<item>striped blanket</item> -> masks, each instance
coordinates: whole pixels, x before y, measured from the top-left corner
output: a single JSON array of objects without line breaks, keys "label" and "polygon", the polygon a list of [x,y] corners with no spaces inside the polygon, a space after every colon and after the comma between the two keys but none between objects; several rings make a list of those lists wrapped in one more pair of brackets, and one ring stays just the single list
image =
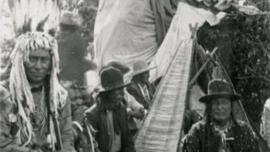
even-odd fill
[{"label": "striped blanket", "polygon": [[191,38],[190,40],[184,41],[182,43],[179,48],[176,52],[175,56],[165,76],[162,81],[154,99],[154,104],[153,104],[149,114],[145,121],[143,126],[138,135],[135,145],[138,152],[176,152],[180,135],[181,127],[183,119],[183,115],[185,107],[185,102],[187,98],[187,91],[192,55],[192,49],[193,41]]}]

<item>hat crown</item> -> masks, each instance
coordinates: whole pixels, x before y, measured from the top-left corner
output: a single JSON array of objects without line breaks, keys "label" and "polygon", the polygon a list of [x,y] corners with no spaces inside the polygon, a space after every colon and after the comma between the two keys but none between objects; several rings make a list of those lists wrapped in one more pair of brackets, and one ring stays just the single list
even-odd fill
[{"label": "hat crown", "polygon": [[134,63],[133,67],[133,71],[135,72],[143,70],[148,68],[148,64],[144,61],[138,61]]},{"label": "hat crown", "polygon": [[233,90],[231,86],[227,81],[220,79],[215,79],[217,80],[213,80],[209,82],[208,87],[208,95],[219,94],[234,94]]},{"label": "hat crown", "polygon": [[101,79],[101,83],[102,87],[106,90],[120,86],[124,85],[123,75],[121,71],[113,67],[107,67],[102,70],[100,75]]},{"label": "hat crown", "polygon": [[239,99],[240,99],[241,96],[238,94],[234,93],[233,88],[233,86],[226,81],[222,79],[214,79],[208,83],[208,94],[200,98],[199,101],[202,102],[207,103],[205,102],[213,101],[213,99],[220,98],[229,98],[231,102],[232,101],[235,101]]},{"label": "hat crown", "polygon": [[108,63],[106,67],[113,67],[119,70],[124,74],[128,73],[130,70],[130,68],[129,67],[125,65],[120,62],[116,61],[112,61]]}]

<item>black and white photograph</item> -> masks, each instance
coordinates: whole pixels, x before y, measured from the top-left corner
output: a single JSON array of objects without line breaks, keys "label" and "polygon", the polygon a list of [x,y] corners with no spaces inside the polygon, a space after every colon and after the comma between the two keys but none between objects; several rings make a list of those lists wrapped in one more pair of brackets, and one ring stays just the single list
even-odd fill
[{"label": "black and white photograph", "polygon": [[270,152],[270,0],[0,0],[0,152]]}]

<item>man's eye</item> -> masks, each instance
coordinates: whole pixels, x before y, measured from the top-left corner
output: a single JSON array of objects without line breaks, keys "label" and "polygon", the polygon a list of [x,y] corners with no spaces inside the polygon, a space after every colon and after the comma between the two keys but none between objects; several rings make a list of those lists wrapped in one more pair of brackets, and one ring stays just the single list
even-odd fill
[{"label": "man's eye", "polygon": [[37,60],[38,59],[34,57],[30,57],[29,60],[31,62],[36,62]]},{"label": "man's eye", "polygon": [[48,62],[49,62],[50,59],[48,58],[41,58],[41,60],[43,63]]}]

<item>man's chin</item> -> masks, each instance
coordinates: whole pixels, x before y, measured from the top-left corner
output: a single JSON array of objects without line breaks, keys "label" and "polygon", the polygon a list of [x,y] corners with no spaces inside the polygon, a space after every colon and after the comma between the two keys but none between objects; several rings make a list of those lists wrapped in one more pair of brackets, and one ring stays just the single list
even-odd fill
[{"label": "man's chin", "polygon": [[213,119],[214,121],[219,122],[225,122],[229,120],[229,118],[221,117],[217,117]]}]

